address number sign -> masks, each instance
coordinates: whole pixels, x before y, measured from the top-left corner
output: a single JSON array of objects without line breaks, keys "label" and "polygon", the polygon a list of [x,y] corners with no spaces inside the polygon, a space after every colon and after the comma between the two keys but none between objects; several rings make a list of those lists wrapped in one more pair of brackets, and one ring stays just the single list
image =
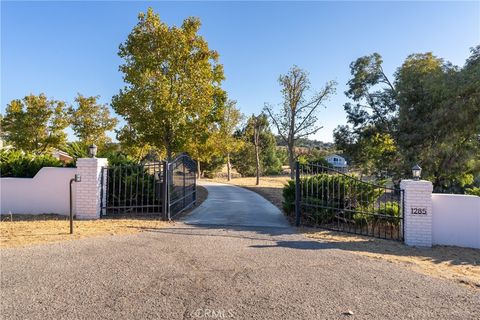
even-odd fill
[{"label": "address number sign", "polygon": [[427,209],[425,208],[421,208],[413,207],[415,208],[411,208],[411,214],[412,214],[419,215],[417,214],[426,215],[427,213]]}]

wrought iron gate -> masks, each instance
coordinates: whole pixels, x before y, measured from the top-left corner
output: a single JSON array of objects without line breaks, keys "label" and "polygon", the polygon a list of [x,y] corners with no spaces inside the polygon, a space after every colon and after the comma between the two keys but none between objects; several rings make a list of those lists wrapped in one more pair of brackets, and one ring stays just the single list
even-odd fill
[{"label": "wrought iron gate", "polygon": [[171,162],[168,164],[169,168],[168,172],[169,172],[168,178],[169,182],[168,189],[168,214],[169,219],[180,213],[195,204],[196,200],[196,163],[186,154],[181,154]]},{"label": "wrought iron gate", "polygon": [[135,165],[116,165],[102,168],[101,185],[101,217],[150,216],[156,216],[169,220],[177,214],[194,205],[196,200],[196,163],[186,154],[182,154],[171,162],[161,161]]},{"label": "wrought iron gate", "polygon": [[296,224],[314,225],[327,229],[364,235],[387,239],[403,240],[403,194],[401,189],[366,182],[332,168],[312,163],[300,165],[297,161],[295,183],[296,188],[295,201]]}]

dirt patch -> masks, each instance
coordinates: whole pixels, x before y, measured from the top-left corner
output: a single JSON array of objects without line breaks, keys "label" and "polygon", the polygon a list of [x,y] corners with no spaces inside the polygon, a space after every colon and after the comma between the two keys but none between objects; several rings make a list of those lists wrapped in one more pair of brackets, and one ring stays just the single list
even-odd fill
[{"label": "dirt patch", "polygon": [[320,231],[317,229],[304,228],[299,230],[304,233],[307,237],[325,242],[336,248],[376,259],[380,259],[399,264],[420,273],[436,277],[455,281],[480,291],[480,250],[448,246],[435,246],[432,248],[420,248],[407,246],[400,242],[347,234],[330,231]]},{"label": "dirt patch", "polygon": [[[74,220],[74,234],[69,234],[69,221],[68,217],[50,214],[42,215],[5,215],[1,217],[0,228],[0,248],[19,247],[42,243],[47,243],[79,239],[89,237],[103,236],[123,234],[131,234],[154,229],[169,227],[175,223],[152,218],[126,218],[118,219],[78,220]],[[199,186],[197,190],[197,205],[187,211],[190,211],[199,206],[206,198],[208,194],[205,188]]]}]

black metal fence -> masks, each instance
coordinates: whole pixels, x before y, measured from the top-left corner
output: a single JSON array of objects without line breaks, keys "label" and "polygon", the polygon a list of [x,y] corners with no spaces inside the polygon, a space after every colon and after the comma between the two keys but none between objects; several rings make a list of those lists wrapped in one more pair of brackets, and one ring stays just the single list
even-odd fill
[{"label": "black metal fence", "polygon": [[101,179],[101,217],[154,216],[169,220],[177,214],[194,205],[196,200],[195,162],[186,154],[182,154],[170,163],[162,161],[133,165],[120,165],[103,167]]},{"label": "black metal fence", "polygon": [[387,239],[403,240],[403,204],[402,189],[366,182],[352,176],[328,167],[312,163],[301,165],[297,162],[295,184],[296,189],[295,196],[296,225],[302,224],[321,227],[327,229],[364,235]]}]

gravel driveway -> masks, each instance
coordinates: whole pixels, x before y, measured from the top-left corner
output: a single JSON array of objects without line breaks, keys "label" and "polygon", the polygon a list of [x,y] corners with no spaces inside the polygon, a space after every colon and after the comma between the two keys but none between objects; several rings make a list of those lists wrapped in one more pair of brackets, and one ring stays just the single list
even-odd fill
[{"label": "gravel driveway", "polygon": [[270,227],[191,225],[176,223],[172,228],[154,229],[135,235],[115,236],[33,246],[25,248],[0,250],[1,266],[1,309],[3,319],[209,319],[414,319],[447,318],[454,319],[478,319],[478,307],[480,303],[478,292],[451,282],[422,275],[387,262],[349,253],[336,248],[335,244],[312,241],[297,234],[289,227]]}]

